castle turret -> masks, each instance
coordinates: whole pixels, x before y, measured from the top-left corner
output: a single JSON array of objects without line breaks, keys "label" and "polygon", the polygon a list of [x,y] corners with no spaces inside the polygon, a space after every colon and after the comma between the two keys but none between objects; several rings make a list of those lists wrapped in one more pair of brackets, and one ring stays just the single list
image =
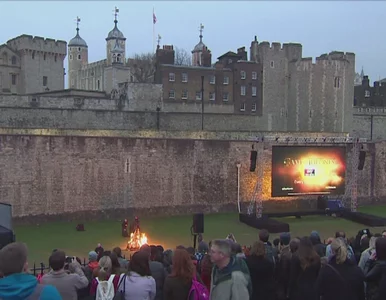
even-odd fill
[{"label": "castle turret", "polygon": [[[118,16],[119,10],[116,6],[115,8],[115,18],[114,22],[115,24],[113,29],[109,32],[107,37],[106,40],[106,51],[107,65],[111,65],[116,62],[113,58],[117,58],[119,53],[119,57],[119,58],[123,64],[125,61],[125,43],[126,39],[123,34],[118,28],[117,24],[118,22],[117,18]],[[120,50],[118,54],[117,50]]]},{"label": "castle turret", "polygon": [[202,35],[204,27],[201,23],[200,25],[200,34],[199,38],[200,38],[199,42],[194,48],[192,51],[192,65],[195,66],[211,66],[211,53],[209,49],[207,47],[202,41],[203,35]]},{"label": "castle turret", "polygon": [[76,32],[77,30],[76,36],[69,41],[68,46],[68,55],[69,53],[68,62],[68,88],[77,88],[77,84],[78,80],[77,76],[79,69],[80,71],[84,65],[85,67],[88,63],[88,46],[84,39],[81,38],[79,34],[79,27],[80,19],[81,18],[77,17],[77,25]]}]

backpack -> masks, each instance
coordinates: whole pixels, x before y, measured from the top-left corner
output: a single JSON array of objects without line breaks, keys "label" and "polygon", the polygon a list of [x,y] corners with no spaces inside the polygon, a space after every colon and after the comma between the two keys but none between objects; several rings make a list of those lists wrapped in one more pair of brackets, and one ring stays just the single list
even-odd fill
[{"label": "backpack", "polygon": [[189,300],[209,300],[209,292],[205,286],[198,281],[196,277],[195,276],[192,280],[192,284],[189,292],[188,299]]},{"label": "backpack", "polygon": [[113,300],[115,293],[113,281],[115,277],[114,275],[111,275],[108,281],[99,281],[99,279],[97,277],[96,279],[98,283],[96,294],[96,300]]}]

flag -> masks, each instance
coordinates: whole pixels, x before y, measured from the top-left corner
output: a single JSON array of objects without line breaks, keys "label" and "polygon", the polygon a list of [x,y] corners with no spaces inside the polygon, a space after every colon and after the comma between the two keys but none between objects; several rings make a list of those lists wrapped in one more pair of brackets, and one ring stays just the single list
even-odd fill
[{"label": "flag", "polygon": [[157,20],[156,16],[153,10],[153,24],[156,24]]}]

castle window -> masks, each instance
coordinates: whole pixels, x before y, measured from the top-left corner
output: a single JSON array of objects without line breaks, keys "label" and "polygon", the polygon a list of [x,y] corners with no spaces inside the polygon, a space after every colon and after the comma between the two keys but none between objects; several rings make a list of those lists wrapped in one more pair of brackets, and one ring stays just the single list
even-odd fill
[{"label": "castle window", "polygon": [[240,111],[245,111],[245,103],[241,103],[240,106]]},{"label": "castle window", "polygon": [[252,72],[252,79],[255,80],[257,79],[257,72]]},{"label": "castle window", "polygon": [[241,79],[246,79],[246,72],[245,71],[241,71],[240,73],[241,77]]},{"label": "castle window", "polygon": [[246,86],[241,86],[241,91],[240,89],[241,96],[245,96],[246,94]]},{"label": "castle window", "polygon": [[78,60],[81,60],[81,56],[82,55],[78,54]]},{"label": "castle window", "polygon": [[78,49],[79,53],[81,50],[80,46]]},{"label": "castle window", "polygon": [[223,101],[226,102],[229,100],[229,93],[228,92],[224,92],[223,95]]},{"label": "castle window", "polygon": [[98,80],[97,83],[97,89],[100,90],[100,80]]},{"label": "castle window", "polygon": [[188,74],[186,73],[182,73],[182,82],[188,82]]},{"label": "castle window", "polygon": [[46,60],[46,54],[44,53],[43,59]]},{"label": "castle window", "polygon": [[252,112],[254,112],[256,111],[256,103],[252,103],[252,110],[251,108]]},{"label": "castle window", "polygon": [[54,61],[57,62],[57,55],[54,56]]},{"label": "castle window", "polygon": [[257,87],[256,86],[252,86],[252,96],[256,97],[255,96],[257,95]]},{"label": "castle window", "polygon": [[271,61],[270,63],[270,67],[273,68],[274,68],[274,61]]},{"label": "castle window", "polygon": [[169,93],[169,99],[175,99],[175,91],[174,90],[170,90]]},{"label": "castle window", "polygon": [[43,85],[45,88],[48,84],[48,77],[47,76],[43,76]]},{"label": "castle window", "polygon": [[188,92],[186,89],[182,91],[182,99],[185,99],[185,101],[188,97]]},{"label": "castle window", "polygon": [[215,92],[210,92],[209,95],[209,100],[211,101],[215,101]]},{"label": "castle window", "polygon": [[210,84],[215,84],[216,79],[214,75],[211,75],[210,78]]},{"label": "castle window", "polygon": [[16,85],[16,79],[17,81],[16,74],[12,74],[11,77],[12,85]]},{"label": "castle window", "polygon": [[201,91],[197,91],[196,94],[196,100],[202,100],[202,92]]},{"label": "castle window", "polygon": [[121,58],[121,56],[119,53],[116,58],[116,61],[119,62],[120,62]]},{"label": "castle window", "polygon": [[16,56],[12,56],[12,65],[16,65],[17,61]]},{"label": "castle window", "polygon": [[35,57],[35,51],[33,51],[32,54],[32,59],[36,58]]},{"label": "castle window", "polygon": [[169,80],[170,82],[174,82],[175,80],[175,73],[169,73]]},{"label": "castle window", "polygon": [[369,90],[365,90],[365,97],[367,98],[371,97],[369,96],[371,95]]},{"label": "castle window", "polygon": [[336,88],[340,88],[340,77],[335,77],[334,80],[334,87]]},{"label": "castle window", "polygon": [[229,77],[228,76],[224,76],[223,84],[226,85],[230,84],[229,83]]},{"label": "castle window", "polygon": [[70,60],[74,59],[73,58],[72,54],[70,54],[69,57]]}]

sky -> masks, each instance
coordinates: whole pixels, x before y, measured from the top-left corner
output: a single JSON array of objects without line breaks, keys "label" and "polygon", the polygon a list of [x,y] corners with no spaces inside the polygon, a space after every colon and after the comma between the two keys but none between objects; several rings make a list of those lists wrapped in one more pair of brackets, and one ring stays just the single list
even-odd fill
[{"label": "sky", "polygon": [[[275,1],[116,1],[0,1],[0,44],[22,34],[26,34],[68,41],[76,35],[76,16],[81,18],[80,35],[89,45],[89,63],[106,58],[105,38],[114,25],[114,7],[119,7],[118,28],[125,34],[127,58],[137,53],[149,52],[153,50],[154,36],[161,35],[161,45],[170,44],[191,51],[199,40],[199,27],[201,22],[204,26],[203,41],[212,52],[212,61],[224,53],[245,46],[248,51],[252,40],[257,36],[258,41],[281,42],[297,42],[303,44],[303,57],[314,57],[333,51],[355,52],[356,56],[356,71],[360,73],[362,66],[372,82],[386,76],[386,41],[383,37],[386,26],[386,1]],[[153,28],[153,8],[158,21]],[[67,58],[64,67],[67,69]]]}]

